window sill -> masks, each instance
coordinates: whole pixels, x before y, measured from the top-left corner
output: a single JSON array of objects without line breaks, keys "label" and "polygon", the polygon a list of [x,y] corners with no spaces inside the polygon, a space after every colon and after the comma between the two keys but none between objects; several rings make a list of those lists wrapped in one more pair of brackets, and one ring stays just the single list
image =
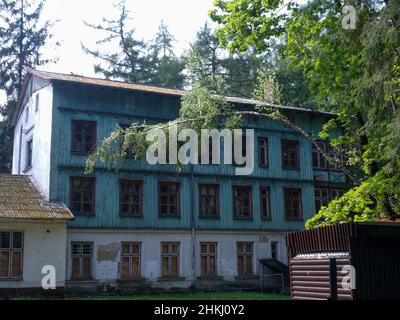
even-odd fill
[{"label": "window sill", "polygon": [[156,279],[159,281],[185,281],[186,279],[185,277],[179,276],[162,276]]},{"label": "window sill", "polygon": [[285,217],[285,220],[288,221],[304,221],[304,219],[302,218],[289,218]]},{"label": "window sill", "polygon": [[158,217],[161,218],[166,218],[179,219],[181,218],[180,215],[160,215],[159,213]]},{"label": "window sill", "polygon": [[288,167],[282,167],[283,170],[298,171],[302,170],[300,168]]},{"label": "window sill", "polygon": [[98,282],[97,280],[91,279],[84,279],[86,280],[82,279],[82,280],[77,279],[73,279],[71,280],[67,280],[66,283],[71,284],[77,283],[82,284],[86,283],[90,284],[94,284]]},{"label": "window sill", "polygon": [[4,278],[6,277],[2,277],[1,276],[0,281],[13,281],[17,282],[19,281],[23,281],[23,277],[12,277]]},{"label": "window sill", "polygon": [[236,279],[239,280],[255,280],[259,278],[259,276],[254,274],[249,274],[247,275],[240,275],[236,276]]},{"label": "window sill", "polygon": [[197,280],[200,281],[222,281],[224,277],[216,275],[214,276],[201,276],[197,277]]},{"label": "window sill", "polygon": [[236,220],[250,220],[248,221],[253,220],[253,216],[249,217],[243,217],[233,216],[233,219]]},{"label": "window sill", "polygon": [[270,217],[261,217],[261,220],[264,221],[272,221],[272,218]]},{"label": "window sill", "polygon": [[220,218],[220,216],[199,216],[199,219],[206,219],[219,220]]},{"label": "window sill", "polygon": [[73,155],[80,156],[87,156],[93,153],[95,150],[93,151],[87,152],[71,151],[72,156]]},{"label": "window sill", "polygon": [[90,217],[94,217],[97,215],[94,213],[88,213],[76,212],[72,212],[75,216]]},{"label": "window sill", "polygon": [[132,278],[123,278],[117,279],[117,283],[122,284],[128,284],[141,283],[146,281],[146,278],[140,277],[136,277]]},{"label": "window sill", "polygon": [[124,218],[142,218],[145,216],[141,215],[137,215],[129,214],[120,213],[119,216],[119,217]]}]

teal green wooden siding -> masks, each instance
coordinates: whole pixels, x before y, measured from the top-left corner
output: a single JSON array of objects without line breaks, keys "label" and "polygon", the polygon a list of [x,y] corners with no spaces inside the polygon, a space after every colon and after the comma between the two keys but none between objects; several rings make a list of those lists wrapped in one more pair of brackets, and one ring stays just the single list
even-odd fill
[{"label": "teal green wooden siding", "polygon": [[[268,137],[269,153],[269,168],[259,168],[257,153],[257,138],[255,148],[256,155],[253,174],[249,176],[235,176],[235,167],[228,165],[200,165],[188,166],[180,171],[173,165],[150,165],[143,161],[127,160],[118,165],[118,170],[110,170],[100,163],[93,175],[96,179],[96,216],[77,216],[68,226],[75,228],[89,228],[176,229],[189,229],[193,227],[200,229],[227,230],[293,230],[302,229],[305,221],[315,213],[314,198],[314,174],[312,166],[312,149],[309,141],[281,123],[264,118],[257,126],[247,126],[255,129],[256,136]],[[54,87],[54,98],[52,154],[51,198],[69,203],[69,176],[82,176],[86,157],[71,154],[71,120],[82,120],[97,121],[97,142],[99,143],[113,131],[118,124],[128,124],[135,121],[157,122],[176,118],[179,113],[179,97],[70,84],[55,82]],[[143,217],[119,217],[119,179],[130,179],[143,180]],[[158,213],[158,180],[180,181],[180,218],[159,218]],[[207,219],[199,218],[198,207],[198,191],[197,187],[199,183],[218,183],[220,187],[220,219]],[[232,210],[232,188],[234,184],[252,185],[253,220],[234,220]],[[302,191],[303,221],[288,221],[284,219],[283,187],[300,187]],[[281,139],[299,140],[300,146],[300,170],[283,170],[281,163]],[[295,122],[308,132],[317,132],[326,119],[321,119],[314,115],[299,112],[295,114]],[[259,186],[271,187],[271,220],[262,220],[260,216]]]}]

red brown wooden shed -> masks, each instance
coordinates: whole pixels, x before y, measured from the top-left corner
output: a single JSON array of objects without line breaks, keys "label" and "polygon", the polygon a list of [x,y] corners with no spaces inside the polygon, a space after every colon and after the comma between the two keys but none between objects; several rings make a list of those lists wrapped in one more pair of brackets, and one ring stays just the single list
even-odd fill
[{"label": "red brown wooden shed", "polygon": [[286,243],[288,250],[291,291],[291,299],[328,299],[337,300],[384,299],[400,299],[400,223],[347,223],[290,233],[286,235]]}]

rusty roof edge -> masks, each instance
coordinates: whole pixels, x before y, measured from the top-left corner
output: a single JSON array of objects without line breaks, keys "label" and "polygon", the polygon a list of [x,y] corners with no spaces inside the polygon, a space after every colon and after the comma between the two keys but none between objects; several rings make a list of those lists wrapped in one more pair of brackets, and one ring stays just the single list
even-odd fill
[{"label": "rusty roof edge", "polygon": [[[27,71],[32,75],[48,81],[73,82],[82,83],[90,85],[96,85],[108,87],[113,87],[112,83],[123,85],[131,85],[137,88],[115,87],[125,90],[131,90],[178,96],[184,96],[189,92],[186,90],[167,88],[159,86],[135,83],[118,80],[115,80],[78,75],[52,72],[31,69]],[[229,102],[242,104],[270,106],[276,108],[287,110],[328,115],[333,116],[337,116],[337,114],[332,112],[318,110],[308,109],[301,107],[282,105],[271,103],[267,103],[263,101],[247,98],[228,96],[212,95],[217,98],[225,99]],[[85,79],[104,82],[105,83],[88,83],[84,82]],[[81,82],[73,78],[82,78]],[[56,76],[63,76],[67,78],[60,78]]]}]

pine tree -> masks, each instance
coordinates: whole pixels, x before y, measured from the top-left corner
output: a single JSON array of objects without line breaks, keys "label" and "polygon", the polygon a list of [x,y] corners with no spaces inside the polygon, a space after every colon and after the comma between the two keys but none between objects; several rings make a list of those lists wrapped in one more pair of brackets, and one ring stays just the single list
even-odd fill
[{"label": "pine tree", "polygon": [[184,68],[184,61],[175,55],[173,46],[174,38],[168,30],[167,26],[162,21],[159,28],[159,29],[152,42],[150,45],[150,57],[153,71],[152,76],[151,83],[159,86],[179,89],[183,88],[184,80],[183,70]]},{"label": "pine tree", "polygon": [[95,30],[104,32],[108,35],[103,39],[97,42],[97,46],[109,46],[116,43],[118,46],[118,50],[114,52],[107,52],[107,50],[94,50],[82,45],[83,51],[101,61],[100,63],[95,64],[94,69],[96,73],[100,73],[107,78],[115,78],[131,82],[144,83],[151,83],[151,68],[146,43],[135,38],[135,28],[128,28],[127,24],[131,19],[127,9],[125,0],[121,0],[114,6],[119,12],[119,18],[112,20],[105,18],[102,19],[102,24],[92,24],[85,22],[87,26]]},{"label": "pine tree", "polygon": [[1,120],[0,125],[0,172],[9,172],[11,169],[12,145],[12,139],[13,133],[10,127],[10,119],[15,108],[17,99],[21,91],[26,70],[48,62],[41,57],[40,50],[50,36],[48,32],[49,22],[47,22],[43,25],[39,25],[39,20],[43,7],[43,2],[31,0],[4,0],[0,2],[0,89],[6,93],[7,101],[4,105],[0,107]]},{"label": "pine tree", "polygon": [[[202,29],[198,32],[195,40],[186,56],[187,67],[189,72],[187,81],[189,85],[195,82],[202,85],[212,91],[219,91],[222,89],[222,93],[228,95],[247,97],[251,96],[257,81],[257,75],[269,65],[267,54],[259,55],[250,49],[243,53],[232,55],[220,46],[218,38],[214,34],[211,28],[206,23]],[[216,88],[213,86],[221,86],[222,88]]]}]

